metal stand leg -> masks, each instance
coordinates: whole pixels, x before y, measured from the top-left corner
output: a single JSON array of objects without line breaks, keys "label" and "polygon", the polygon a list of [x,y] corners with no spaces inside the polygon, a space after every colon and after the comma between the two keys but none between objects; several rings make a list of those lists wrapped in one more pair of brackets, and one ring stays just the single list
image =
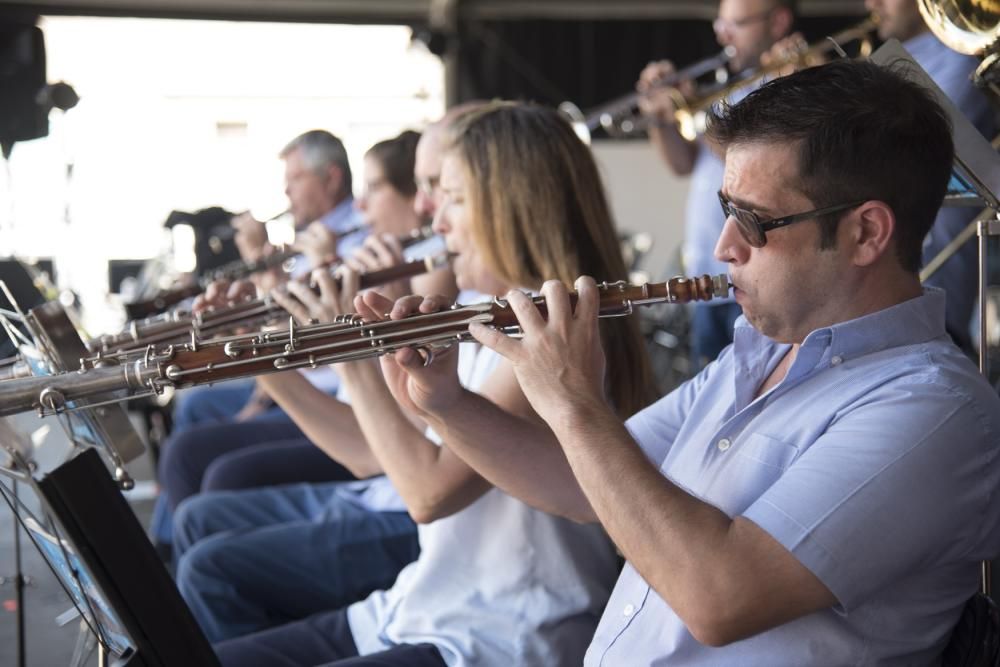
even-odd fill
[{"label": "metal stand leg", "polygon": [[[21,541],[21,529],[19,521],[14,516],[13,521],[15,561],[15,572],[13,577],[0,577],[0,583],[14,582],[16,613],[16,637],[17,667],[26,667],[26,649],[24,599],[24,590],[27,580],[23,572]],[[12,484],[12,494],[16,505],[18,499],[18,484],[15,479]]]},{"label": "metal stand leg", "polygon": [[[980,217],[978,228],[979,252],[979,286],[980,320],[979,367],[983,376],[989,379],[989,373],[987,317],[988,256],[988,240],[990,235],[1000,234],[1000,223],[995,212],[992,217],[984,219]],[[992,583],[991,578],[991,562],[987,560],[982,562],[981,583],[982,593],[991,598]]]}]

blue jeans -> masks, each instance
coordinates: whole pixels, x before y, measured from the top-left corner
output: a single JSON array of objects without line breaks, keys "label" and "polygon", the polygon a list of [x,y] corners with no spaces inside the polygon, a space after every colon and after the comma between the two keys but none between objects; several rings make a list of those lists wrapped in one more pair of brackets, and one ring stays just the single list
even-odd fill
[{"label": "blue jeans", "polygon": [[171,543],[172,513],[181,501],[201,491],[232,490],[301,482],[322,482],[352,480],[354,475],[311,443],[293,422],[260,421],[236,422],[229,421],[192,427],[169,438],[164,444],[158,468],[161,493],[153,512],[152,533],[160,543]]},{"label": "blue jeans", "polygon": [[[255,382],[252,378],[230,381],[214,385],[197,387],[184,390],[177,394],[173,411],[173,434],[195,426],[228,421],[244,407],[253,392]],[[279,408],[273,408],[258,416],[261,420],[291,422],[290,418]]]},{"label": "blue jeans", "polygon": [[398,645],[388,650],[357,658],[357,650],[348,622],[346,610],[341,609],[311,617],[305,620],[221,643],[214,647],[223,667],[298,667],[318,665],[344,667],[445,667],[445,663],[436,647],[430,644]]},{"label": "blue jeans", "polygon": [[[172,444],[189,431],[211,425],[234,424],[232,418],[244,407],[254,388],[254,379],[230,381],[215,385],[192,388],[179,392],[175,399],[171,437],[164,444],[161,456],[168,456],[175,461],[181,457],[177,451],[171,453]],[[186,465],[183,471],[170,475],[170,482],[165,481],[165,471],[174,471],[176,464],[160,461],[158,477],[162,488],[155,505],[151,523],[151,532],[154,540],[163,544],[172,543],[172,509],[184,498],[199,490],[205,467],[219,454],[213,449],[209,446],[191,445],[200,454],[198,466]],[[275,407],[255,417],[249,423],[268,424],[267,439],[283,440],[289,437],[304,437],[284,411]],[[177,498],[170,499],[170,487],[179,484],[185,489]],[[275,483],[312,480],[308,478],[267,479],[266,483]],[[230,437],[221,441],[230,447],[226,450],[238,448]],[[239,486],[228,485],[219,488],[242,488],[251,484]],[[343,474],[325,479],[344,479]],[[194,439],[200,444],[205,441],[196,435]],[[208,431],[210,438],[219,431]],[[264,440],[250,440],[251,445]]]},{"label": "blue jeans", "polygon": [[177,585],[210,642],[217,642],[304,618],[317,613],[343,607],[393,583],[399,571],[419,555],[416,526],[405,512],[379,512],[367,510],[335,493],[339,483],[315,485],[303,484],[243,491],[206,493],[190,498],[179,506],[174,523],[175,552],[178,556]]},{"label": "blue jeans", "polygon": [[715,360],[725,347],[732,343],[735,322],[742,313],[740,306],[736,303],[711,304],[697,303],[693,305],[690,333],[690,340],[692,367],[692,374],[696,373],[709,363]]}]

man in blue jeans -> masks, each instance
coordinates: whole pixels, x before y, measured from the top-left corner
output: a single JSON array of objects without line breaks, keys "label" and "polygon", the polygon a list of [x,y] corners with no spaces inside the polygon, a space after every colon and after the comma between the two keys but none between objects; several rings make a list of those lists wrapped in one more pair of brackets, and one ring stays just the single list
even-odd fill
[{"label": "man in blue jeans", "polygon": [[[170,550],[172,514],[178,503],[201,489],[206,475],[227,488],[256,486],[263,479],[270,483],[351,479],[351,474],[314,449],[284,411],[270,404],[249,379],[180,392],[174,414],[174,431],[164,445],[157,473],[163,490],[155,508],[152,526],[153,537],[162,553]],[[336,254],[346,256],[364,241],[364,233],[339,234],[357,229],[363,220],[353,203],[352,174],[342,140],[323,130],[311,130],[296,137],[280,151],[279,156],[285,163],[286,194],[296,230],[304,230],[311,224],[320,224],[337,239]],[[236,216],[237,241],[245,260],[254,260],[264,253],[267,243],[263,225],[248,216]],[[252,451],[255,444],[285,442],[306,465],[283,466],[284,457],[271,455],[275,449]],[[338,382],[335,372],[329,368],[309,373],[315,384],[329,393],[336,391]],[[305,274],[311,268],[303,256],[298,257],[292,276]],[[223,471],[216,463],[237,451]]]}]

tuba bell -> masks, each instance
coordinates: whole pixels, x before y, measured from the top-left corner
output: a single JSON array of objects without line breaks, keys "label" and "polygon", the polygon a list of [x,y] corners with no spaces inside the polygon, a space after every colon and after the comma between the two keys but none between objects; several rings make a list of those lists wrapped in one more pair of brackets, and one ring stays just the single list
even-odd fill
[{"label": "tuba bell", "polygon": [[929,28],[945,45],[960,53],[979,56],[983,58],[973,77],[976,85],[990,88],[997,93],[1000,80],[1000,69],[996,66],[1000,56],[1000,3],[996,0],[918,0],[918,8]]}]

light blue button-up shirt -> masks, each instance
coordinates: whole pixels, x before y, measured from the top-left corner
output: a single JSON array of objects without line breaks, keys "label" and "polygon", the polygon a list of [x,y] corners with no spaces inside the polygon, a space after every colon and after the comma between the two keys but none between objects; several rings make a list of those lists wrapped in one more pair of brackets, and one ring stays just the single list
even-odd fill
[{"label": "light blue button-up shirt", "polygon": [[1000,481],[1000,401],[972,364],[947,340],[943,324],[943,292],[929,287],[922,296],[865,317],[814,331],[805,339],[784,380],[758,399],[754,394],[790,348],[763,337],[741,317],[736,326],[734,344],[693,380],[629,420],[628,427],[649,458],[677,485],[728,514],[753,521],[790,551],[832,591],[840,604],[722,648],[709,648],[695,641],[675,613],[629,564],[625,566],[584,661],[586,666],[699,665],[807,665],[930,664],[940,654],[966,599],[978,589],[979,561],[1000,553],[1000,506],[995,497]]}]

